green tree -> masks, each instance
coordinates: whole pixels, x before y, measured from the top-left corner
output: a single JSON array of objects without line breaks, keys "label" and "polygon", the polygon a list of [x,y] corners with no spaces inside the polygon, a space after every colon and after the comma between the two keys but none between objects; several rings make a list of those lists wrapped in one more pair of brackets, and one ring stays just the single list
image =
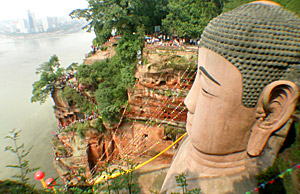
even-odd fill
[{"label": "green tree", "polygon": [[66,100],[68,103],[70,107],[75,107],[79,108],[80,111],[85,113],[86,114],[91,115],[92,113],[92,111],[96,111],[96,105],[90,102],[82,95],[77,92],[77,91],[70,87],[67,86],[63,88],[62,95]]},{"label": "green tree", "polygon": [[18,164],[16,165],[7,165],[6,167],[19,169],[21,174],[12,176],[12,177],[20,179],[21,182],[23,186],[23,188],[25,188],[28,182],[29,178],[27,178],[28,173],[38,170],[40,168],[29,168],[28,163],[29,163],[27,159],[26,161],[25,158],[30,152],[32,148],[31,146],[27,151],[26,151],[24,147],[24,143],[20,145],[19,146],[17,140],[18,142],[19,135],[21,131],[16,131],[18,130],[14,129],[10,132],[12,134],[4,138],[12,140],[13,144],[12,146],[7,146],[5,147],[5,151],[9,151],[17,155]]},{"label": "green tree", "polygon": [[88,0],[89,7],[85,9],[76,9],[69,15],[73,18],[82,18],[87,19],[88,23],[85,27],[89,32],[93,29],[96,35],[95,43],[103,44],[107,40],[112,36],[111,33],[113,29],[116,29],[118,34],[122,35],[127,34],[131,34],[138,31],[142,28],[144,33],[153,33],[155,25],[161,25],[161,20],[167,15],[166,6],[169,0],[102,0],[104,1],[96,0]]},{"label": "green tree", "polygon": [[65,70],[64,69],[60,67],[59,58],[55,55],[53,55],[49,60],[49,61],[42,64],[37,69],[36,74],[40,74],[40,80],[33,83],[33,88],[31,102],[40,102],[41,104],[45,102],[48,96],[53,93],[54,89],[54,85],[58,78],[62,76]]},{"label": "green tree", "polygon": [[24,185],[19,182],[14,181],[10,180],[6,180],[2,181],[0,179],[0,193],[13,194],[40,194],[45,193],[45,194],[47,193],[40,190],[36,190],[33,186],[28,184],[24,186]]},{"label": "green tree", "polygon": [[299,10],[300,4],[300,0],[285,0],[287,1],[281,0],[279,3],[283,2],[284,3],[286,4],[283,4],[285,8],[286,8],[291,11],[295,13],[299,16],[300,16],[300,8]]},{"label": "green tree", "polygon": [[143,25],[146,34],[152,34],[154,31],[154,26],[160,26],[162,25],[162,21],[166,16],[168,13],[167,7],[169,0],[136,0],[135,13],[138,17],[142,27]]},{"label": "green tree", "polygon": [[105,81],[99,84],[98,89],[96,93],[96,99],[98,103],[99,111],[99,113],[102,117],[104,121],[109,122],[107,121],[113,122],[117,122],[119,118],[121,110],[122,105],[126,103],[127,99],[127,96],[126,89],[119,85],[113,82],[108,81],[110,80],[105,80]]},{"label": "green tree", "polygon": [[222,0],[209,0],[211,1],[205,0],[170,0],[168,5],[168,9],[169,13],[166,17],[162,22],[163,27],[164,31],[165,31],[171,35],[179,36],[180,37],[184,37],[199,38],[203,30],[206,26],[210,20],[222,12],[224,1]]},{"label": "green tree", "polygon": [[67,72],[71,72],[77,70],[78,66],[78,63],[73,63],[67,67],[66,70]]},{"label": "green tree", "polygon": [[129,31],[134,32],[134,28],[139,20],[133,13],[134,8],[131,0],[106,0],[102,1],[98,0],[88,0],[89,8],[85,9],[78,9],[73,11],[70,15],[73,18],[85,18],[89,22],[85,27],[90,31],[93,29],[96,35],[96,43],[102,44],[112,36],[111,33],[113,29],[117,30],[119,34],[123,34],[125,31]]},{"label": "green tree", "polygon": [[224,7],[223,12],[229,11],[230,10],[235,9],[235,8],[248,3],[252,1],[253,0],[229,0],[225,3]]},{"label": "green tree", "polygon": [[77,71],[75,75],[76,79],[81,83],[85,85],[93,85],[94,83],[94,81],[91,76],[92,72],[92,68],[88,65],[84,64],[77,67]]},{"label": "green tree", "polygon": [[[124,173],[125,171],[121,168],[120,167],[120,172],[123,172],[124,174],[120,176],[120,178],[122,185],[123,188],[127,189],[128,193],[131,194],[135,194],[139,193],[141,189],[140,188],[138,182],[138,177],[134,170],[126,173]],[[126,160],[128,169],[133,169],[138,165],[129,161],[127,161]]]},{"label": "green tree", "polygon": [[[200,188],[196,188],[191,190],[188,190],[188,186],[186,177],[188,176],[188,173],[183,173],[181,174],[180,174],[176,176],[175,177],[177,184],[177,186],[182,188],[182,192],[180,193],[185,194],[199,194],[201,193],[201,189]],[[180,194],[178,193],[173,193],[176,194]]]},{"label": "green tree", "polygon": [[[299,10],[300,4],[300,0],[271,0],[274,2],[278,3],[283,7],[293,12],[298,15],[300,15],[300,8]],[[224,7],[224,11],[228,11],[233,9],[244,4],[246,4],[251,2],[254,0],[227,0]]]}]

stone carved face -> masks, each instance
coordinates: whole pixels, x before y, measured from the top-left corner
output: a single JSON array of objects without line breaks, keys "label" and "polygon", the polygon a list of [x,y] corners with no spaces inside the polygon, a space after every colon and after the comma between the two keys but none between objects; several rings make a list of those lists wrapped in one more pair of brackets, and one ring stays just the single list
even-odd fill
[{"label": "stone carved face", "polygon": [[186,128],[190,138],[191,143],[196,150],[204,154],[215,155],[225,155],[242,152],[247,150],[250,155],[255,156],[259,155],[263,149],[271,134],[285,124],[293,112],[295,108],[298,97],[298,88],[293,82],[281,80],[273,82],[265,87],[255,108],[246,108],[242,103],[243,88],[242,83],[242,75],[238,69],[222,56],[206,48],[199,48],[198,59],[198,70],[196,78],[192,87],[184,102],[189,110],[188,115]]},{"label": "stone carved face", "polygon": [[251,128],[255,121],[255,108],[246,108],[242,103],[242,76],[238,69],[222,56],[204,47],[199,49],[198,58],[198,71],[193,85],[188,95],[185,100],[185,103],[189,111],[188,114],[186,128],[192,143],[196,149],[203,153],[223,155],[242,151],[246,150]]},{"label": "stone carved face", "polygon": [[[286,80],[288,74],[292,69],[294,65],[299,64],[299,18],[269,2],[258,1],[252,4],[245,5],[223,14],[212,20],[205,29],[202,34],[198,56],[198,72],[193,85],[184,102],[189,110],[186,125],[188,136],[182,143],[169,169],[161,190],[168,193],[176,191],[176,182],[174,176],[183,173],[189,173],[189,186],[197,188],[200,186],[204,193],[243,193],[248,189],[253,187],[248,173],[256,173],[257,167],[255,162],[271,155],[261,154],[266,144],[273,149],[272,155],[276,156],[283,142],[273,145],[276,135],[270,137],[274,133],[283,134],[281,138],[285,138],[291,122],[288,122],[295,109],[299,95],[299,90],[295,83]],[[231,185],[238,182],[242,184],[245,191],[238,192],[231,188],[225,189],[224,185]],[[274,158],[267,164],[271,165]],[[222,176],[232,175],[232,178]],[[264,27],[270,24],[270,28]],[[216,185],[221,185],[218,189]],[[285,27],[289,25],[293,27]]]},{"label": "stone carved face", "polygon": [[[267,85],[261,93],[256,106],[252,108],[248,108],[242,104],[243,86],[242,75],[236,67],[221,55],[207,48],[201,47],[198,54],[198,71],[193,85],[185,101],[188,110],[188,114],[186,128],[189,136],[183,141],[169,169],[162,187],[162,193],[168,193],[176,191],[176,182],[174,176],[183,173],[189,173],[188,182],[193,187],[199,187],[199,183],[205,193],[215,193],[214,186],[209,185],[212,177],[220,177],[228,175],[236,175],[228,182],[241,181],[243,176],[248,177],[246,163],[248,158],[246,152],[251,156],[259,156],[272,133],[280,129],[286,124],[294,110],[299,96],[299,92],[298,88],[294,83],[284,80],[274,81]],[[233,184],[219,179],[215,179],[216,185]],[[222,186],[217,190],[224,194],[224,188]],[[245,187],[245,190],[253,187],[249,178],[249,188]],[[227,193],[237,193],[229,189]]]}]

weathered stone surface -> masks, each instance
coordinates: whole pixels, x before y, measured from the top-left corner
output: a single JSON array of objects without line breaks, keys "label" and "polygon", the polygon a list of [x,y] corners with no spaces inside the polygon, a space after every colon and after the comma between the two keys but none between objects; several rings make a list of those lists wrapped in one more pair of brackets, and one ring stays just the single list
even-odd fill
[{"label": "weathered stone surface", "polygon": [[[152,48],[144,49],[143,59],[148,62],[145,64],[137,64],[137,69],[136,74],[137,82],[135,86],[128,91],[129,106],[125,114],[126,121],[123,121],[120,126],[103,123],[108,132],[102,133],[92,129],[86,129],[84,138],[80,138],[76,132],[67,131],[69,125],[75,121],[86,117],[73,104],[72,108],[67,101],[60,95],[65,83],[59,82],[53,95],[53,99],[55,103],[55,114],[62,131],[55,137],[56,141],[54,147],[56,158],[54,163],[61,177],[66,184],[71,185],[82,184],[77,176],[79,172],[82,177],[90,178],[99,172],[101,166],[108,161],[112,161],[121,165],[120,159],[125,158],[132,159],[136,163],[141,163],[146,161],[160,152],[171,144],[178,134],[184,131],[186,116],[186,111],[183,104],[184,99],[193,81],[195,68],[195,54],[194,50],[188,51],[173,51],[155,50]],[[168,167],[172,159],[176,146],[166,152],[161,156],[146,167],[147,173],[142,176],[142,180],[151,180],[155,186],[154,188],[158,191],[164,177],[160,181],[153,177],[160,177],[166,170],[158,170],[157,167],[162,165],[162,169]],[[91,102],[96,102],[89,94],[89,89],[93,86],[86,86],[79,83],[71,75],[70,79],[74,88],[83,95],[87,96]],[[99,50],[94,56],[90,57],[85,60],[86,64],[91,64],[92,62],[106,57],[108,52],[111,56],[114,52],[110,50],[112,47],[108,46],[108,50],[104,52]],[[142,190],[149,191],[149,184]],[[94,120],[90,120],[90,126],[93,126]],[[79,89],[86,90],[83,94]]]},{"label": "weathered stone surface", "polygon": [[[186,127],[188,136],[184,141],[173,160],[161,190],[164,193],[180,192],[182,188],[178,188],[174,176],[184,173],[190,174],[186,179],[189,189],[200,187],[203,193],[214,193],[219,194],[251,192],[256,185],[256,181],[251,175],[256,175],[273,164],[284,142],[291,124],[291,117],[295,110],[299,96],[299,87],[293,82],[286,80],[287,76],[296,64],[292,61],[299,61],[299,56],[294,55],[297,47],[288,45],[286,41],[280,38],[281,34],[287,34],[287,27],[277,28],[275,20],[285,26],[300,24],[299,17],[276,5],[270,5],[268,1],[256,1],[236,8],[229,12],[220,15],[210,21],[203,31],[198,50],[198,71],[194,83],[185,100],[188,110],[187,123]],[[299,36],[291,35],[290,41],[300,42]],[[277,36],[270,41],[266,42],[268,34]],[[295,27],[294,34],[300,33],[299,29]],[[294,18],[295,22],[291,23],[289,18]],[[285,55],[279,54],[284,49]],[[267,36],[257,36],[263,33]],[[265,48],[268,43],[268,49]]]}]

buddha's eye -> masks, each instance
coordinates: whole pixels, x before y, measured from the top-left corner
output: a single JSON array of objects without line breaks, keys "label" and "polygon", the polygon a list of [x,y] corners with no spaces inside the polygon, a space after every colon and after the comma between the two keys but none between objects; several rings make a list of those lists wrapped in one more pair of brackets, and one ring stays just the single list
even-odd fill
[{"label": "buddha's eye", "polygon": [[202,87],[202,91],[207,94],[212,96],[217,97],[215,95],[207,91],[203,88]]}]

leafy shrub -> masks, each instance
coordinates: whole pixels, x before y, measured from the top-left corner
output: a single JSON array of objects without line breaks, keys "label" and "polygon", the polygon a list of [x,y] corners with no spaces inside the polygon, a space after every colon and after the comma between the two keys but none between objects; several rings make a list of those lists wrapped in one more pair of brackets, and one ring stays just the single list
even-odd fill
[{"label": "leafy shrub", "polygon": [[22,184],[18,182],[10,180],[6,180],[4,181],[0,181],[0,193],[15,194],[38,194],[45,193],[40,191],[39,191],[35,189],[30,185],[28,185],[26,184],[25,186]]},{"label": "leafy shrub", "polygon": [[76,107],[80,109],[80,111],[89,115],[93,114],[92,113],[92,109],[94,112],[96,109],[96,105],[88,101],[84,96],[80,94],[74,89],[70,87],[66,86],[63,90],[62,95],[66,100],[69,104],[69,106],[74,107]]},{"label": "leafy shrub", "polygon": [[[178,186],[182,188],[182,194],[200,194],[201,190],[200,188],[196,188],[192,190],[187,190],[188,186],[186,178],[188,175],[187,173],[183,173],[181,174],[180,174],[176,176],[175,177],[177,183],[177,187]],[[172,193],[175,194],[180,194],[178,193]]]},{"label": "leafy shrub", "polygon": [[100,48],[101,51],[106,51],[108,47],[106,46],[103,47],[102,45]]},{"label": "leafy shrub", "polygon": [[5,151],[9,151],[16,155],[18,160],[18,164],[16,165],[7,165],[6,167],[18,169],[20,170],[20,174],[15,175],[11,176],[14,178],[18,178],[25,189],[25,188],[28,183],[29,178],[27,178],[27,175],[30,173],[35,171],[39,169],[40,168],[29,168],[29,161],[24,158],[31,152],[32,147],[30,148],[26,151],[24,147],[24,143],[20,145],[18,145],[18,143],[19,135],[21,131],[18,131],[15,129],[11,131],[11,135],[10,136],[6,136],[6,138],[12,140],[13,144],[12,146],[7,146],[5,147]]},{"label": "leafy shrub", "polygon": [[54,90],[54,85],[58,78],[62,76],[65,70],[62,68],[60,66],[59,60],[57,56],[53,55],[49,60],[49,61],[42,64],[37,69],[36,74],[39,75],[40,73],[40,80],[33,83],[33,88],[32,93],[33,95],[31,99],[31,102],[40,102],[41,104],[45,102],[50,94],[52,94]]}]

